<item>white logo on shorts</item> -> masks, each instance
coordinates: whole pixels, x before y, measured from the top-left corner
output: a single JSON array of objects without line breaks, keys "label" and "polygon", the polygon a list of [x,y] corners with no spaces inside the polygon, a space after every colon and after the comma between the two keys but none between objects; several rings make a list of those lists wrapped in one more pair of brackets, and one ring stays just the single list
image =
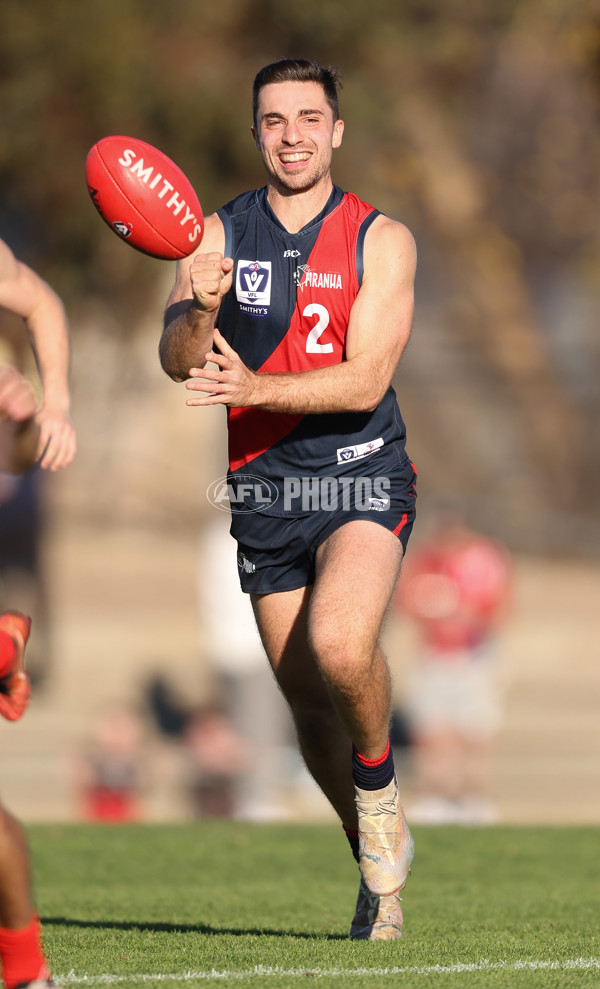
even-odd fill
[{"label": "white logo on shorts", "polygon": [[369,497],[369,510],[378,511],[387,511],[389,507],[389,499]]},{"label": "white logo on shorts", "polygon": [[256,565],[248,559],[243,552],[239,551],[237,554],[237,559],[238,567],[246,573],[250,574],[255,573],[256,569]]}]

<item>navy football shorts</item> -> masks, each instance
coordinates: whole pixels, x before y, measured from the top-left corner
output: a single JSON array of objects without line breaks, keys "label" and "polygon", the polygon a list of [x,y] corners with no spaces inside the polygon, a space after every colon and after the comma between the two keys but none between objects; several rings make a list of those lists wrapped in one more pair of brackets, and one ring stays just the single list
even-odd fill
[{"label": "navy football shorts", "polygon": [[398,537],[405,550],[415,519],[416,485],[416,469],[404,452],[402,459],[387,457],[377,465],[367,458],[360,473],[356,463],[352,473],[337,477],[309,477],[291,480],[274,510],[232,511],[231,533],[238,543],[237,561],[242,590],[246,593],[265,594],[290,590],[314,584],[315,575],[315,558],[318,547],[335,531],[350,521],[367,520],[388,529]]}]

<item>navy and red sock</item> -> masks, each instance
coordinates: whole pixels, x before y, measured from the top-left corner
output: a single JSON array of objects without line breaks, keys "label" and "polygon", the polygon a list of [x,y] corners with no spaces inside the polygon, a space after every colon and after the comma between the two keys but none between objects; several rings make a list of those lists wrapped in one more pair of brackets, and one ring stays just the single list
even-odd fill
[{"label": "navy and red sock", "polygon": [[355,785],[361,789],[368,790],[379,790],[387,786],[394,778],[395,773],[393,755],[389,739],[386,748],[382,755],[376,759],[369,759],[364,756],[353,746],[352,755],[352,774]]}]

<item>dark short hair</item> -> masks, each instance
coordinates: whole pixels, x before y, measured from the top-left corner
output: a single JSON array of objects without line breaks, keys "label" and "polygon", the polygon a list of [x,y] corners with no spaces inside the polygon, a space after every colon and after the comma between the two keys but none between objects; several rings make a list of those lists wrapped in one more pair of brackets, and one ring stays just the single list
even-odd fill
[{"label": "dark short hair", "polygon": [[342,86],[340,74],[336,67],[324,67],[315,62],[303,59],[290,59],[286,58],[266,65],[256,75],[253,85],[253,117],[255,125],[257,121],[257,109],[260,90],[268,84],[290,81],[305,82],[315,82],[322,85],[327,102],[333,113],[334,121],[339,119],[338,89]]}]

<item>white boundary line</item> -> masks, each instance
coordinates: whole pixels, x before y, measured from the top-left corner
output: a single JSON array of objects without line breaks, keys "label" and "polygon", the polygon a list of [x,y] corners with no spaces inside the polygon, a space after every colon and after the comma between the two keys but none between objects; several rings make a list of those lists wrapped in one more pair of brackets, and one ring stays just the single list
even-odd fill
[{"label": "white boundary line", "polygon": [[586,970],[600,970],[600,958],[579,958],[559,961],[539,960],[510,962],[483,960],[477,963],[457,963],[452,965],[418,966],[352,969],[308,967],[287,969],[277,966],[272,967],[259,965],[247,970],[209,970],[167,974],[153,973],[78,975],[72,970],[67,975],[55,975],[54,979],[61,985],[106,985],[114,983],[139,982],[161,982],[165,981],[186,982],[205,980],[235,980],[271,977],[303,978],[307,976],[322,978],[348,978],[360,976],[383,976],[451,974],[503,970],[507,972],[549,970],[553,971]]}]

